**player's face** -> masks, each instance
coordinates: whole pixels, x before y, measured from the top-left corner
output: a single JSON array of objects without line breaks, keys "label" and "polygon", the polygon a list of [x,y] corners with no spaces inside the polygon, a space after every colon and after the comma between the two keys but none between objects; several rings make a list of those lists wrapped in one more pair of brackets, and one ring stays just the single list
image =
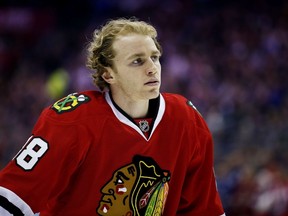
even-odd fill
[{"label": "player's face", "polygon": [[160,53],[151,37],[137,34],[132,34],[124,36],[118,36],[113,44],[113,48],[116,54],[113,67],[111,70],[111,73],[114,78],[113,82],[110,86],[113,93],[117,92],[117,95],[123,99],[141,100],[145,100],[155,98],[159,95],[160,84],[161,80],[161,65],[159,61]]},{"label": "player's face", "polygon": [[98,208],[96,212],[100,215],[133,215],[132,211],[130,208],[130,198],[132,190],[137,174],[135,165],[131,164],[120,169],[115,172],[111,180],[103,187],[101,191],[103,195]]}]

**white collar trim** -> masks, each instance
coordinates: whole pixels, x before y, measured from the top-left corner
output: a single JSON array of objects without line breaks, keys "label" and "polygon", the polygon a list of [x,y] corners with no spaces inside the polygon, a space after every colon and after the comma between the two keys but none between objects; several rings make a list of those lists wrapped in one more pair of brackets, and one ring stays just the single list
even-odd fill
[{"label": "white collar trim", "polygon": [[132,122],[125,116],[114,106],[109,94],[109,92],[105,92],[105,98],[107,102],[111,108],[114,114],[119,121],[129,126],[139,133],[146,141],[150,141],[149,140],[152,136],[156,128],[160,122],[164,114],[165,108],[165,101],[162,95],[160,93],[160,103],[158,112],[152,129],[150,135],[147,139],[139,127]]}]

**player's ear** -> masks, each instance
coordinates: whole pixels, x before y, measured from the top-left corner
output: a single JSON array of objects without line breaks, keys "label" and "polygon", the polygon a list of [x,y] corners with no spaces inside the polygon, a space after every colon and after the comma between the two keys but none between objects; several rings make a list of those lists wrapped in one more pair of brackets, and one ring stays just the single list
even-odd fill
[{"label": "player's ear", "polygon": [[101,77],[108,83],[110,84],[114,83],[114,81],[113,70],[109,67],[107,67],[105,72],[103,73]]}]

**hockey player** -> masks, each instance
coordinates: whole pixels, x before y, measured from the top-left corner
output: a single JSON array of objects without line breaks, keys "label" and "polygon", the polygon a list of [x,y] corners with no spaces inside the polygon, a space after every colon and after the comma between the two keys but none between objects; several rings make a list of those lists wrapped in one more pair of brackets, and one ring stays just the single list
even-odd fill
[{"label": "hockey player", "polygon": [[190,101],[179,95],[168,93],[160,93],[161,77],[161,65],[159,60],[162,53],[155,28],[148,23],[134,19],[121,19],[110,21],[96,31],[88,49],[88,67],[93,70],[93,81],[101,91],[88,91],[71,94],[61,99],[43,111],[33,129],[32,134],[20,151],[0,173],[0,216],[21,215],[30,216],[40,212],[40,216],[78,216],[111,215],[140,216],[144,215],[189,216],[225,216],[216,186],[213,168],[213,144],[211,134],[203,118]]}]

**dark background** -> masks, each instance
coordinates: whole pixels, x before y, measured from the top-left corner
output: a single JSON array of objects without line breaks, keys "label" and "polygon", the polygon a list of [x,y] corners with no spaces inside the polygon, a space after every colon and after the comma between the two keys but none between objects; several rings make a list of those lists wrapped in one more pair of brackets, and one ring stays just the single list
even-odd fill
[{"label": "dark background", "polygon": [[90,71],[85,68],[86,47],[91,37],[93,30],[111,18],[136,16],[155,25],[159,33],[159,39],[164,49],[162,60],[162,91],[179,93],[190,99],[206,119],[215,141],[215,168],[218,186],[227,216],[287,216],[288,196],[287,172],[288,158],[288,99],[287,95],[288,81],[288,3],[279,0],[269,1],[254,0],[248,1],[186,0],[116,0],[48,1],[6,1],[0,0],[0,168],[4,167],[19,150],[30,135],[33,126],[42,109],[68,93],[96,88],[91,84]]}]

